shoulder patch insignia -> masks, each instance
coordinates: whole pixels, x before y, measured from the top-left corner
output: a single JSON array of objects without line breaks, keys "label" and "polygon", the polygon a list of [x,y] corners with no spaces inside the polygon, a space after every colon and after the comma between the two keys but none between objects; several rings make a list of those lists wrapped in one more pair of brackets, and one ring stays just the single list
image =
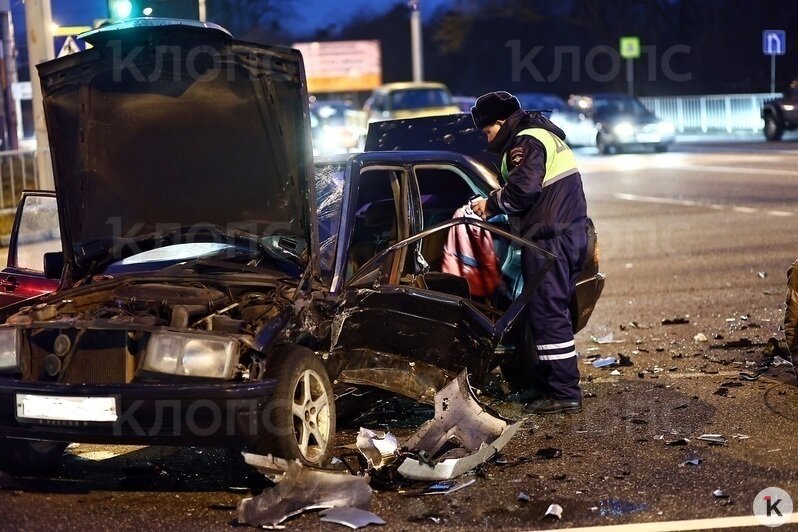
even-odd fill
[{"label": "shoulder patch insignia", "polygon": [[510,152],[510,159],[514,166],[517,166],[522,163],[525,157],[525,151],[523,146],[517,146],[512,148]]}]

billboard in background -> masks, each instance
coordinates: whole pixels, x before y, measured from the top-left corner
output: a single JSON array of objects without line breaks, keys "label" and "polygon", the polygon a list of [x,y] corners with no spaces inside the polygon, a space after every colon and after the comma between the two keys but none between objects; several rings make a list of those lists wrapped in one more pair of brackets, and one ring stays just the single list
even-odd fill
[{"label": "billboard in background", "polygon": [[381,58],[380,42],[376,40],[359,40],[357,41],[342,41],[294,43],[293,47],[299,49],[303,56],[308,83],[308,92],[313,93],[362,91],[371,90],[382,85]]}]

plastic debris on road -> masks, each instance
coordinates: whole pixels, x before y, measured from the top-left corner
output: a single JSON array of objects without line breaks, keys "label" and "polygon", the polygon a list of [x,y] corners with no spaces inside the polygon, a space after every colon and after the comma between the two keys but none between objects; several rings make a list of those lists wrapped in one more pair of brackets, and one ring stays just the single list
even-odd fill
[{"label": "plastic debris on road", "polygon": [[520,502],[528,502],[531,500],[529,495],[528,494],[524,492],[520,492],[517,497],[517,501]]},{"label": "plastic debris on road", "polygon": [[370,468],[378,470],[394,461],[397,457],[397,452],[399,445],[395,436],[389,432],[373,431],[361,427],[357,437],[356,445],[361,454],[365,457]]},{"label": "plastic debris on road", "polygon": [[556,504],[551,504],[547,509],[544,515],[544,518],[547,518],[561,520],[562,517],[563,509],[560,505]]},{"label": "plastic debris on road", "polygon": [[614,357],[609,357],[605,358],[600,358],[594,361],[592,364],[595,368],[599,368],[613,366],[618,364],[618,360]]},{"label": "plastic debris on road", "polygon": [[670,325],[685,324],[689,324],[690,322],[689,316],[684,316],[682,317],[676,317],[662,320],[662,325]]},{"label": "plastic debris on road", "polygon": [[386,524],[384,520],[371,512],[359,508],[347,507],[334,507],[320,512],[321,522],[326,522],[344,525],[352,529],[357,529],[365,527],[372,524],[378,525],[382,525]]},{"label": "plastic debris on road", "polygon": [[698,458],[694,458],[686,461],[681,464],[683,466],[697,466],[701,464],[702,463],[702,459]]},{"label": "plastic debris on road", "polygon": [[246,498],[239,502],[237,516],[239,523],[255,526],[276,526],[293,516],[298,515],[308,510],[338,507],[353,507],[367,510],[370,506],[372,490],[368,483],[369,477],[354,476],[348,473],[337,473],[303,466],[298,460],[290,463],[280,482],[275,486],[266,489],[258,496]]},{"label": "plastic debris on road", "polygon": [[424,491],[424,495],[432,495],[443,494],[447,495],[456,492],[469,486],[475,483],[477,479],[469,479],[461,482],[451,481],[438,482],[428,487],[426,491]]},{"label": "plastic debris on road", "polygon": [[685,446],[689,444],[690,440],[686,438],[680,438],[672,440],[667,440],[665,441],[665,445],[670,446]]},{"label": "plastic debris on road", "polygon": [[727,445],[727,439],[723,435],[719,434],[704,434],[697,437],[696,439],[702,441],[708,442],[714,445]]},{"label": "plastic debris on road", "polygon": [[592,336],[591,338],[594,343],[601,345],[616,344],[621,344],[626,342],[623,340],[614,340],[614,332],[610,332],[604,336],[598,337]]},{"label": "plastic debris on road", "polygon": [[717,498],[729,498],[729,496],[726,492],[721,489],[718,489],[713,492],[713,496]]},{"label": "plastic debris on road", "polygon": [[[480,403],[475,396],[468,381],[465,371],[435,394],[435,418],[426,422],[400,446],[417,455],[405,458],[398,468],[398,473],[407,479],[432,481],[452,479],[476,468],[486,462],[501,450],[520,428],[522,421],[510,422]],[[449,450],[453,441],[457,441],[458,447]],[[448,449],[440,454],[443,448]]]},{"label": "plastic debris on road", "polygon": [[549,447],[547,448],[542,448],[538,450],[535,454],[535,458],[542,459],[554,459],[559,458],[563,455],[561,449]]},{"label": "plastic debris on road", "polygon": [[708,342],[708,339],[706,335],[702,333],[699,333],[694,336],[693,340],[698,343],[703,343]]}]

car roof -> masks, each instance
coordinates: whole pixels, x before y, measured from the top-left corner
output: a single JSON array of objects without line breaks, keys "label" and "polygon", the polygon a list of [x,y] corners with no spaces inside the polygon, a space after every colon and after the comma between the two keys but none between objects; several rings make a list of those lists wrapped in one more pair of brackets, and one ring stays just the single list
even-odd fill
[{"label": "car roof", "polygon": [[391,91],[413,89],[443,89],[448,90],[448,88],[445,84],[437,82],[396,82],[385,84],[378,88],[379,91]]}]

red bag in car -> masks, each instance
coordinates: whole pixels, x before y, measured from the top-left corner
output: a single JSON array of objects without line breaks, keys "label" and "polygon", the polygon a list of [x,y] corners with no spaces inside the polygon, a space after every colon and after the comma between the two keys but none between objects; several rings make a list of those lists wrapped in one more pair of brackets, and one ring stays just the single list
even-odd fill
[{"label": "red bag in car", "polygon": [[[444,249],[442,264],[442,271],[462,277],[466,279],[472,296],[481,297],[487,297],[492,295],[496,289],[501,279],[498,262],[494,249],[492,236],[490,232],[479,227],[467,224],[460,224],[450,228],[447,240]],[[454,213],[453,218],[465,217],[480,220],[479,217],[462,207]]]}]

